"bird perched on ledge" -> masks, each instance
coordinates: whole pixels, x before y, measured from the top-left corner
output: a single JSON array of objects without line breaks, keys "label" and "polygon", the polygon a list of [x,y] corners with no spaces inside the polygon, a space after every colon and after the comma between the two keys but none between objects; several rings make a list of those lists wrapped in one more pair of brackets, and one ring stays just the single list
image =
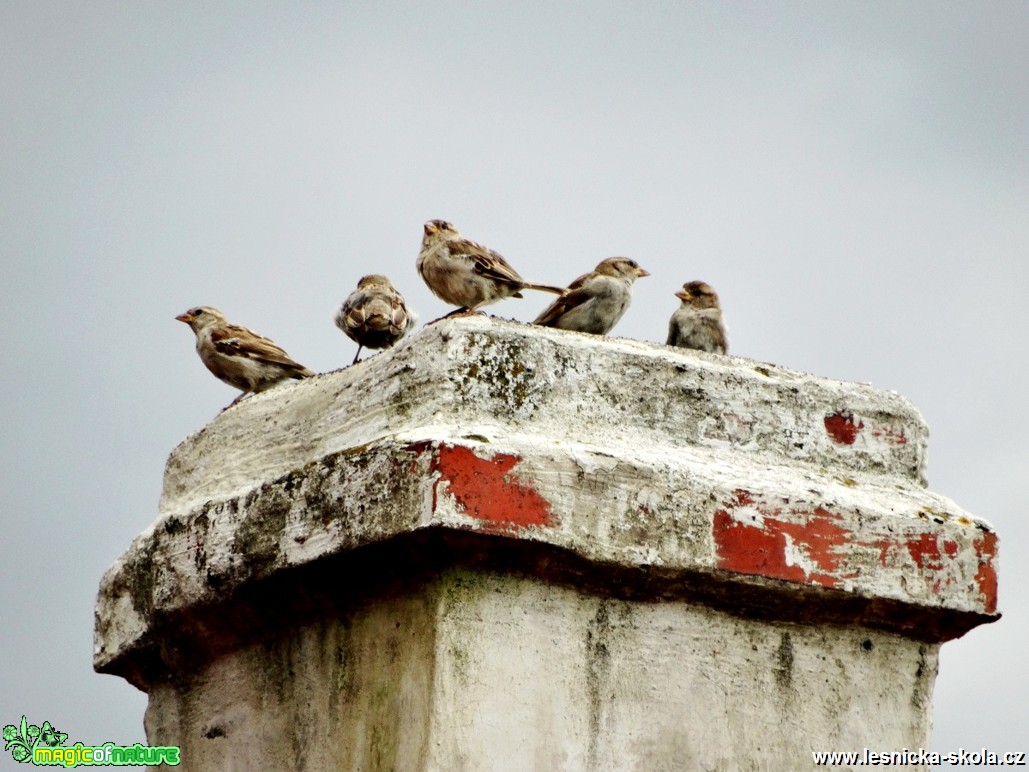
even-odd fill
[{"label": "bird perched on ledge", "polygon": [[623,257],[613,257],[604,260],[591,272],[577,278],[563,295],[555,301],[534,320],[534,324],[568,330],[604,335],[608,333],[620,319],[630,304],[633,284],[636,279],[650,275],[636,261]]},{"label": "bird perched on ledge", "polygon": [[174,318],[190,326],[196,337],[196,350],[204,365],[219,379],[243,392],[225,408],[233,406],[248,394],[263,391],[287,379],[303,379],[316,374],[312,371],[292,360],[283,349],[270,340],[244,327],[229,323],[221,312],[211,307],[201,306],[190,309]]},{"label": "bird perched on ledge", "polygon": [[521,290],[530,289],[560,294],[564,291],[557,287],[527,282],[515,271],[499,253],[466,238],[450,223],[443,220],[431,220],[425,223],[421,250],[417,260],[417,270],[432,292],[447,303],[459,307],[452,314],[477,311],[481,307],[507,297],[522,297]]},{"label": "bird perched on ledge", "polygon": [[684,284],[682,289],[674,294],[682,301],[680,308],[675,311],[670,318],[667,345],[725,354],[728,348],[727,334],[718,296],[711,286],[702,281],[694,281]]},{"label": "bird perched on ledge", "polygon": [[359,280],[357,289],[348,296],[335,314],[335,325],[359,345],[352,364],[357,363],[361,348],[383,349],[393,346],[416,324],[416,318],[407,309],[403,296],[396,290],[387,277],[380,275],[368,275]]}]

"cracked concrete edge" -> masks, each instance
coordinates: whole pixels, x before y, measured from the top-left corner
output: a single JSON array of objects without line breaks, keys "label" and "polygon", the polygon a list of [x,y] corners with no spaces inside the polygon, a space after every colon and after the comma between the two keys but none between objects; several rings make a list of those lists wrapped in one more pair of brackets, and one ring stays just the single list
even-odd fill
[{"label": "cracked concrete edge", "polygon": [[[98,670],[118,669],[118,661],[151,646],[154,621],[193,608],[214,605],[244,587],[285,571],[425,529],[476,534],[561,550],[595,565],[690,578],[740,590],[759,583],[766,590],[814,606],[841,602],[843,595],[890,603],[891,615],[904,606],[923,615],[961,613],[961,622],[946,637],[996,617],[996,536],[987,524],[918,485],[886,480],[875,474],[842,478],[820,470],[755,464],[745,453],[735,465],[719,465],[703,450],[656,449],[618,456],[587,446],[539,441],[530,437],[455,442],[444,433],[434,438],[403,437],[337,453],[311,462],[234,499],[208,502],[184,514],[165,513],[104,576],[98,600],[94,660]],[[916,638],[919,631],[898,617],[895,627]],[[892,624],[888,615],[875,623],[887,630]]]}]

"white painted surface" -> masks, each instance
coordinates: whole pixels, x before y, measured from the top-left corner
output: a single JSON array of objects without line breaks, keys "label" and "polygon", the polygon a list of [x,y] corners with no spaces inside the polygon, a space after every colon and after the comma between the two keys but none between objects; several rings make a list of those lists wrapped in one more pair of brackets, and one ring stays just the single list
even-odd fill
[{"label": "white painted surface", "polygon": [[[356,366],[253,396],[178,446],[169,459],[158,519],[104,576],[97,605],[95,667],[125,676],[151,694],[147,723],[150,742],[182,744],[199,768],[284,768],[303,747],[309,769],[785,769],[808,765],[810,749],[917,747],[926,741],[938,642],[994,617],[995,536],[988,525],[923,487],[927,429],[914,407],[896,394],[741,360],[472,317],[441,322]],[[336,579],[323,567],[356,559],[355,548],[379,544],[386,572],[413,557],[392,545],[414,533],[452,545],[519,545],[525,576],[464,565],[438,575],[429,557],[419,583],[366,598],[362,575]],[[294,598],[317,605],[320,592],[334,598],[320,619],[289,622]],[[317,586],[304,587],[296,571],[319,570]],[[626,600],[626,576],[650,599]],[[588,583],[570,586],[565,570],[590,573]]]}]

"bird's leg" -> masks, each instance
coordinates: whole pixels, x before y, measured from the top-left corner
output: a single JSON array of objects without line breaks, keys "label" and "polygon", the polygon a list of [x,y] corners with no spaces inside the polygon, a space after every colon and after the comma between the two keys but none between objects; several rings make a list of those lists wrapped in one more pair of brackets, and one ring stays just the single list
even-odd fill
[{"label": "bird's leg", "polygon": [[354,358],[352,365],[357,363],[361,351],[363,347],[360,343],[359,346]]},{"label": "bird's leg", "polygon": [[243,392],[239,395],[231,402],[219,412],[224,412],[230,408],[234,406],[244,398],[250,392]]},{"label": "bird's leg", "polygon": [[430,325],[448,318],[464,316],[486,316],[485,312],[475,308],[461,307],[450,312],[438,318],[426,323],[426,326]]}]

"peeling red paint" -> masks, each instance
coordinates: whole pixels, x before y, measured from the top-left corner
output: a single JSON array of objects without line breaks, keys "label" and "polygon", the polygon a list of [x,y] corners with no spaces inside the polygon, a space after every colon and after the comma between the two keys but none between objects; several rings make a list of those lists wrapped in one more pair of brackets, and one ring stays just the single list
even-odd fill
[{"label": "peeling red paint", "polygon": [[998,539],[996,534],[992,532],[985,532],[982,537],[974,541],[974,546],[979,563],[978,571],[975,578],[986,613],[996,613],[998,593],[998,583],[996,571],[996,560]]},{"label": "peeling red paint", "polygon": [[[851,445],[855,443],[859,434],[866,428],[865,422],[849,411],[843,411],[824,417],[823,421],[826,431],[838,444]],[[902,446],[908,444],[908,439],[903,429],[884,424],[873,424],[867,427],[868,432],[876,441],[895,446]]]},{"label": "peeling red paint", "polygon": [[958,546],[956,542],[948,540],[944,540],[941,546],[938,534],[928,533],[921,533],[917,537],[906,540],[902,544],[920,570],[940,571],[944,566],[944,556],[951,558],[956,557],[958,550]]},{"label": "peeling red paint", "polygon": [[497,453],[488,458],[480,458],[469,447],[442,443],[437,447],[432,467],[440,475],[433,488],[434,504],[438,487],[445,480],[449,492],[463,508],[466,514],[483,522],[487,530],[509,533],[531,526],[552,526],[555,521],[550,502],[541,496],[532,485],[524,481],[511,471],[522,461],[520,457],[510,454]]},{"label": "peeling red paint", "polygon": [[853,414],[848,412],[842,412],[824,417],[824,425],[827,432],[837,443],[849,445],[854,444],[859,433],[864,427],[864,422],[858,419],[856,423]]},{"label": "peeling red paint", "polygon": [[[914,536],[883,539],[868,544],[880,549],[879,561],[886,568],[898,553],[906,553],[920,570],[927,574],[944,572],[953,561],[959,558],[960,546],[956,541],[949,539],[942,539],[939,533],[924,532]],[[939,592],[942,587],[941,582],[935,582],[932,587],[934,592]],[[950,584],[949,580],[943,584]]]},{"label": "peeling red paint", "polygon": [[[846,576],[839,575],[842,559],[840,549],[850,542],[852,534],[835,522],[840,518],[820,506],[808,512],[790,511],[790,520],[780,519],[783,509],[761,502],[756,504],[752,493],[741,489],[736,491],[732,500],[714,514],[713,532],[719,568],[746,574],[755,574],[789,581],[818,584],[833,588]],[[730,512],[738,507],[754,506],[760,518],[752,525],[734,518]],[[802,553],[804,566],[789,562],[789,551]]]},{"label": "peeling red paint", "polygon": [[[883,567],[902,565],[909,561],[914,563],[930,593],[940,594],[954,583],[968,581],[967,569],[954,568],[962,559],[960,543],[937,532],[902,533],[862,538],[842,525],[843,518],[823,507],[765,500],[750,491],[739,489],[714,512],[712,529],[718,569],[826,587],[840,587],[844,581],[859,575],[861,560],[851,561],[861,553],[875,555]],[[996,535],[987,533],[973,543],[979,563],[975,580],[986,613],[996,613],[997,580],[995,568]]]},{"label": "peeling red paint", "polygon": [[728,505],[734,507],[753,505],[754,501],[753,495],[748,491],[744,489],[736,489],[734,492],[733,502]]},{"label": "peeling red paint", "polygon": [[898,446],[907,444],[908,439],[902,429],[897,429],[887,426],[877,426],[871,432],[873,437],[889,444]]}]

